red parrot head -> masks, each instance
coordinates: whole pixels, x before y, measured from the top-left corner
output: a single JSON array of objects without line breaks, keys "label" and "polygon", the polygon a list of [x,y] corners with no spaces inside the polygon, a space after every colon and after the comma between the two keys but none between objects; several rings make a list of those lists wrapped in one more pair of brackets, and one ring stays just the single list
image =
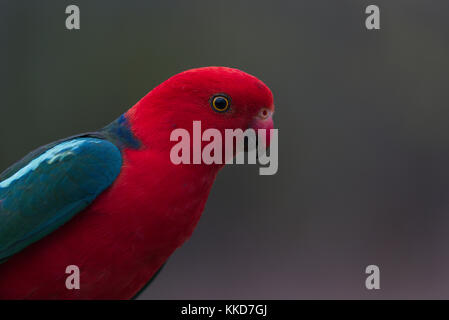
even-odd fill
[{"label": "red parrot head", "polygon": [[[170,142],[170,133],[175,129],[182,128],[192,133],[192,122],[201,120],[201,131],[212,128],[219,130],[224,138],[226,129],[240,129],[245,130],[249,128],[256,130],[273,128],[272,116],[274,111],[273,96],[269,88],[258,78],[237,69],[222,67],[205,67],[190,70],[180,73],[170,78],[151,91],[134,106],[126,115],[131,122],[134,134],[148,147],[166,150],[172,146]],[[269,145],[269,136],[267,132],[267,144]]]}]

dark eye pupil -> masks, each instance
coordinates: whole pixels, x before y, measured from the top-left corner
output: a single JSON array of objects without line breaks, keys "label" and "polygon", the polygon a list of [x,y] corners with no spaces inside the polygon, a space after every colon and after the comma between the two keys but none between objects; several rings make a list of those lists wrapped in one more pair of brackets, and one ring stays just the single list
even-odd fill
[{"label": "dark eye pupil", "polygon": [[227,107],[227,103],[226,99],[221,97],[217,97],[215,100],[215,104],[216,108],[221,109],[225,109]]}]

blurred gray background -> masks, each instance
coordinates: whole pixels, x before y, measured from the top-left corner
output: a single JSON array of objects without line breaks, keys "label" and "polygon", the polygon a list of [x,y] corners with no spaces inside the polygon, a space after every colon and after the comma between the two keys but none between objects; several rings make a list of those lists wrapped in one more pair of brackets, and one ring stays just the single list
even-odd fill
[{"label": "blurred gray background", "polygon": [[[449,34],[449,1],[359,1],[310,0],[306,1],[110,1],[47,1],[0,0],[0,172],[35,147],[66,136],[102,127],[124,112],[155,86],[175,73],[194,67],[213,65],[236,67],[258,76],[273,90],[276,106],[275,125],[279,130],[279,173],[273,176],[259,176],[257,166],[230,166],[221,172],[213,188],[203,216],[192,238],[174,254],[161,274],[142,295],[141,299],[200,299],[405,298],[449,298]],[[79,5],[81,12],[81,31],[68,31],[65,27],[65,7],[70,4]],[[377,4],[381,11],[381,31],[367,31],[365,27],[365,6]],[[365,266],[377,264],[381,272],[381,290],[365,290]]]}]

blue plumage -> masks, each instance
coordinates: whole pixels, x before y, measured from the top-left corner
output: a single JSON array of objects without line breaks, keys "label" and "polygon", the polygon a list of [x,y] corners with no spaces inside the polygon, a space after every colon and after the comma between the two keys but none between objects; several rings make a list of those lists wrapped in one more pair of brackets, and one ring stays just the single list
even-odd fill
[{"label": "blue plumage", "polygon": [[100,131],[100,134],[104,136],[107,139],[115,144],[120,148],[125,148],[123,147],[134,149],[139,149],[141,146],[141,142],[134,135],[132,131],[128,120],[125,115],[121,115],[118,119],[113,122]]},{"label": "blue plumage", "polygon": [[55,230],[93,202],[96,197],[112,184],[120,172],[122,164],[122,158],[120,150],[117,145],[107,140],[86,136],[81,136],[49,145],[31,154],[5,172],[0,178],[0,260],[10,256]]}]

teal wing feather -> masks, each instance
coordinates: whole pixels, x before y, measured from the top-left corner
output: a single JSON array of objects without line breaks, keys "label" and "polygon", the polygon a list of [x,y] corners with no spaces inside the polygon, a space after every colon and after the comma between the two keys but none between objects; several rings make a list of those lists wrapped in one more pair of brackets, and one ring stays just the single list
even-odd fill
[{"label": "teal wing feather", "polygon": [[106,189],[114,182],[120,172],[122,164],[122,158],[120,150],[112,143],[103,139],[88,137],[79,137],[49,145],[32,153],[0,175],[0,262],[20,251],[32,243],[41,239],[61,226],[87,207]]}]

